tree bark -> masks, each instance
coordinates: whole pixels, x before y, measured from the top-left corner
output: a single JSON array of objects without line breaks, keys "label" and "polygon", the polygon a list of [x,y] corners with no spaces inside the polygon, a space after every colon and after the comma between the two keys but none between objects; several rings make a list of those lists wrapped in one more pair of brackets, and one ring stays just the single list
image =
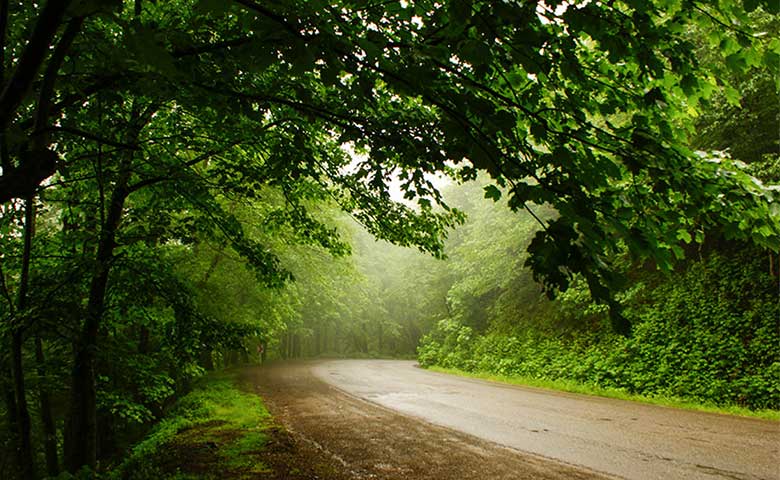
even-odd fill
[{"label": "tree bark", "polygon": [[[11,445],[14,449],[18,443],[16,436],[18,429],[18,423],[16,415],[17,411],[14,389],[12,383],[3,383],[3,392],[6,405],[8,429],[10,434]],[[3,470],[8,472],[10,477],[13,478],[18,475],[21,470],[21,466],[18,461],[19,455],[9,455],[7,461],[4,456],[2,463]],[[11,456],[15,461],[12,466],[10,460]],[[17,470],[5,470],[14,468]]]},{"label": "tree bark", "polygon": [[[9,0],[0,0],[0,84],[4,84],[5,80],[5,58],[7,31],[8,24]],[[5,136],[5,128],[0,128],[0,165],[5,173],[13,166],[8,153],[7,142]]]},{"label": "tree bark", "polygon": [[0,99],[0,130],[5,130],[29,91],[40,67],[43,63],[66,12],[72,0],[51,0],[46,3],[41,11],[29,41],[24,50],[13,74],[4,87]]},{"label": "tree bark", "polygon": [[41,416],[44,438],[44,446],[48,476],[55,477],[59,474],[59,466],[57,449],[56,428],[52,412],[50,398],[48,390],[45,386],[46,369],[42,343],[40,336],[35,336],[35,343],[37,369],[40,385],[39,391]]},{"label": "tree bark", "polygon": [[12,328],[12,369],[16,408],[18,444],[17,451],[22,478],[31,480],[35,478],[35,466],[33,458],[29,409],[26,396],[23,362],[24,325],[22,319],[26,318],[26,311],[28,306],[29,274],[31,255],[32,238],[34,234],[35,208],[33,197],[27,197],[25,210],[24,241],[17,310],[18,317]]}]

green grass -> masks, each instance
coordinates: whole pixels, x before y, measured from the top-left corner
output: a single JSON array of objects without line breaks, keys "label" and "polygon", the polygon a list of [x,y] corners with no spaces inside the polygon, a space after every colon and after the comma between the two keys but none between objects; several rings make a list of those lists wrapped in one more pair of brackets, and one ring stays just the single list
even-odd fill
[{"label": "green grass", "polygon": [[[112,479],[136,479],[185,480],[193,478],[243,478],[255,474],[268,472],[269,468],[258,459],[268,439],[266,432],[272,425],[272,418],[259,396],[239,390],[235,374],[221,373],[208,376],[200,380],[193,391],[180,399],[170,413],[156,425],[146,438],[134,447],[129,457],[109,474]],[[195,468],[192,463],[204,462]],[[171,465],[177,466],[175,471],[171,471]],[[198,471],[185,471],[189,468]]]},{"label": "green grass", "polygon": [[264,446],[268,440],[268,436],[264,433],[260,431],[250,431],[237,440],[223,447],[220,452],[225,459],[225,463],[229,468],[247,470],[252,473],[265,473],[270,472],[269,467],[261,462],[257,462],[251,454]]},{"label": "green grass", "polygon": [[632,394],[621,390],[605,388],[595,385],[576,382],[568,380],[553,380],[514,376],[507,376],[481,372],[469,372],[457,369],[430,366],[425,368],[432,371],[508,384],[532,387],[595,396],[625,400],[667,407],[721,414],[733,415],[770,420],[780,421],[780,411],[772,410],[764,410],[754,411],[740,406],[719,406],[708,404],[702,404],[676,398],[662,397],[651,397]]}]

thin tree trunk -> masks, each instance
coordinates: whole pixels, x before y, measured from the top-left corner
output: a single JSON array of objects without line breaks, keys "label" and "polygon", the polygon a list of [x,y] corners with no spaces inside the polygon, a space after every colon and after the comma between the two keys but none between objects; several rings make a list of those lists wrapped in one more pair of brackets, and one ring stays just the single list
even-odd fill
[{"label": "thin tree trunk", "polygon": [[293,357],[296,358],[300,358],[301,356],[301,338],[299,334],[295,334],[293,337]]},{"label": "thin tree trunk", "polygon": [[[15,435],[17,467],[22,478],[35,478],[30,431],[30,418],[25,393],[23,363],[23,327],[17,317],[16,324],[11,327],[11,365],[12,382],[6,393],[6,402],[9,408],[8,415],[9,424]],[[32,198],[28,198],[26,204],[24,234],[24,248],[18,300],[18,313],[23,315],[27,305],[27,290],[29,286],[29,272],[30,254],[33,230],[32,225],[34,203]],[[3,0],[0,4],[0,85],[5,86],[5,48],[8,20],[9,4],[8,0]],[[0,129],[0,165],[5,173],[13,166],[8,152],[5,134],[5,124]]]},{"label": "thin tree trunk", "polygon": [[39,389],[41,417],[44,437],[44,445],[47,469],[47,474],[51,477],[56,477],[59,473],[59,466],[57,450],[56,429],[51,407],[51,403],[49,393],[45,385],[46,370],[45,369],[45,360],[41,337],[35,336],[35,344],[37,368],[40,384],[40,391]]},{"label": "thin tree trunk", "polygon": [[[75,473],[84,466],[94,468],[97,458],[97,417],[95,371],[95,363],[99,331],[104,311],[108,280],[116,246],[116,235],[122,219],[125,202],[131,191],[129,184],[132,173],[131,168],[134,154],[131,149],[122,157],[119,167],[119,174],[110,197],[108,209],[103,219],[91,281],[85,319],[79,339],[74,345],[74,364],[72,372],[71,400],[65,435],[65,468],[68,472]],[[135,145],[143,128],[150,120],[157,107],[150,105],[142,114],[134,100],[125,143],[129,145]],[[136,16],[140,7],[140,1],[136,0]],[[104,210],[101,204],[101,217]]]},{"label": "thin tree trunk", "polygon": [[17,409],[18,445],[17,450],[22,478],[31,480],[35,478],[35,467],[33,459],[31,436],[31,423],[26,395],[23,363],[24,323],[19,319],[24,319],[28,305],[29,273],[31,254],[32,238],[34,234],[35,209],[34,198],[30,197],[26,200],[24,234],[24,242],[20,280],[17,312],[19,316],[12,330],[12,368],[15,399]]},{"label": "thin tree trunk", "polygon": [[[7,410],[7,421],[9,429],[11,444],[10,446],[15,450],[19,442],[17,438],[18,427],[17,410],[15,398],[15,394],[12,382],[3,384],[3,392]],[[6,461],[10,464],[10,458],[14,458],[15,462],[12,467],[8,464],[7,468],[16,468],[16,471],[9,471],[9,477],[14,478],[21,470],[21,466],[18,455],[9,455],[9,460],[3,459],[3,465]]]},{"label": "thin tree trunk", "polygon": [[[119,167],[120,175],[112,192],[101,231],[90,288],[85,320],[79,340],[74,346],[74,364],[72,374],[71,403],[65,438],[65,469],[73,474],[83,466],[94,468],[97,458],[97,425],[95,371],[95,362],[99,330],[105,306],[105,299],[109,275],[116,245],[116,234],[122,218],[125,201],[130,192],[128,186],[130,178],[133,155],[132,151],[125,155]],[[146,112],[147,118],[141,122],[138,108],[134,105],[130,121],[131,125],[126,144],[135,144],[142,128],[152,113],[152,108]]]},{"label": "thin tree trunk", "polygon": [[97,252],[95,269],[92,278],[86,316],[79,341],[75,347],[75,361],[72,374],[71,407],[68,431],[66,437],[66,469],[73,474],[83,466],[95,467],[97,444],[95,368],[95,363],[98,335],[105,305],[105,298],[109,274],[114,253],[116,232],[120,223],[127,193],[126,189],[129,178],[129,168],[126,168],[113,192]]},{"label": "thin tree trunk", "polygon": [[[211,276],[214,272],[222,259],[224,254],[224,246],[218,250],[213,258],[202,279],[198,283],[198,289],[203,290],[206,286]],[[214,371],[213,352],[211,346],[205,346],[201,351],[199,355],[199,365],[208,371]]]},{"label": "thin tree trunk", "polygon": [[142,325],[140,328],[139,335],[138,354],[145,355],[149,353],[150,337],[150,332],[147,327]]},{"label": "thin tree trunk", "polygon": [[208,371],[213,371],[214,369],[213,355],[211,349],[205,349],[201,350],[199,363],[201,367]]},{"label": "thin tree trunk", "polygon": [[282,359],[287,359],[287,335],[285,334],[281,336],[279,348],[280,355]]}]

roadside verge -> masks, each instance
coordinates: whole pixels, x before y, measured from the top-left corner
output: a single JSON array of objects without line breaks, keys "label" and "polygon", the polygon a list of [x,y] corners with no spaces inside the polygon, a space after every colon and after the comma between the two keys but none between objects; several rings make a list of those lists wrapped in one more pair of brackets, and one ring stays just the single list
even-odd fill
[{"label": "roadside verge", "polygon": [[697,403],[680,399],[667,397],[651,397],[633,394],[617,389],[613,389],[566,380],[552,380],[527,377],[499,375],[485,372],[472,372],[451,368],[435,366],[419,367],[434,372],[512,385],[559,391],[624,400],[672,408],[728,415],[734,415],[767,420],[780,421],[780,411],[774,410],[752,410],[737,406],[720,406]]},{"label": "roadside verge", "polygon": [[297,448],[295,439],[283,428],[276,423],[259,396],[243,389],[237,372],[226,372],[207,376],[202,379],[194,390],[179,400],[170,413],[156,425],[146,438],[134,447],[130,456],[108,476],[113,479],[130,480],[179,480],[240,479],[261,478],[271,480],[290,480],[316,478],[313,469],[316,465],[316,460],[308,458]]}]

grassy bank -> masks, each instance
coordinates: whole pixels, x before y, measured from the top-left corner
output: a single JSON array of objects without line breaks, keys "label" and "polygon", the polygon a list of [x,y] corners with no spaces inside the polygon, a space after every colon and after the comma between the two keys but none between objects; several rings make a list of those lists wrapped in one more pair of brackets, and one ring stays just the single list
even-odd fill
[{"label": "grassy bank", "polygon": [[262,461],[266,444],[276,431],[269,413],[258,396],[240,391],[236,375],[223,373],[203,378],[193,391],[181,399],[170,414],[159,423],[145,439],[134,447],[129,457],[111,473],[110,478],[128,480],[145,480],[152,478],[163,480],[246,478],[262,473],[271,473],[272,469]]},{"label": "grassy bank", "polygon": [[631,401],[661,406],[712,413],[742,416],[769,420],[780,421],[780,411],[772,410],[760,410],[756,411],[737,406],[718,406],[693,402],[670,397],[652,397],[632,394],[616,389],[605,388],[569,380],[552,380],[518,376],[509,376],[493,374],[485,372],[469,372],[458,369],[435,366],[424,367],[431,371],[514,385],[538,388]]}]

